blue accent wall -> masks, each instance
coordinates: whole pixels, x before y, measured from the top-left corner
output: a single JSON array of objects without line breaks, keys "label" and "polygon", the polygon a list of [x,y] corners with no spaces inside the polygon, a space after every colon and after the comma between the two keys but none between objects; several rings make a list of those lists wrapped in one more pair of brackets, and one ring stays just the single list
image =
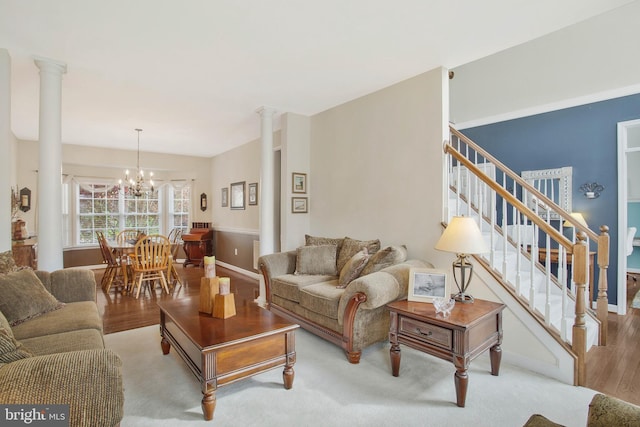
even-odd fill
[{"label": "blue accent wall", "polygon": [[[573,166],[573,211],[582,213],[591,229],[599,233],[599,227],[606,224],[609,228],[610,240],[610,262],[608,274],[608,292],[610,304],[617,304],[618,199],[617,194],[617,123],[640,118],[640,94],[614,99],[517,119],[462,130],[462,132],[519,175],[524,170],[548,169],[569,166]],[[582,184],[596,181],[606,188],[598,199],[586,199],[578,189]]]}]

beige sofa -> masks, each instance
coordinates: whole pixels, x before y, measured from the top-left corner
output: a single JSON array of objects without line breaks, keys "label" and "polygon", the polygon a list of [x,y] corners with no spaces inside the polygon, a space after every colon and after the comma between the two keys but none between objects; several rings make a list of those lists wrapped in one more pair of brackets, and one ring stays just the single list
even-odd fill
[{"label": "beige sofa", "polygon": [[350,363],[359,363],[362,349],[374,343],[388,339],[389,327],[389,314],[385,305],[390,302],[407,297],[409,272],[412,267],[432,267],[419,260],[406,260],[406,248],[402,246],[391,246],[381,249],[379,240],[362,241],[349,238],[337,239],[307,236],[305,246],[292,251],[266,255],[259,258],[258,265],[265,281],[267,303],[270,310],[288,318],[307,330],[342,347]]},{"label": "beige sofa", "polygon": [[102,332],[102,323],[96,303],[96,283],[92,270],[65,269],[50,273],[41,271],[23,270],[0,275],[0,400],[2,404],[19,404],[27,411],[35,405],[69,404],[69,426],[100,426],[111,427],[119,424],[123,416],[123,406],[124,400],[120,358],[111,350],[105,349]]}]

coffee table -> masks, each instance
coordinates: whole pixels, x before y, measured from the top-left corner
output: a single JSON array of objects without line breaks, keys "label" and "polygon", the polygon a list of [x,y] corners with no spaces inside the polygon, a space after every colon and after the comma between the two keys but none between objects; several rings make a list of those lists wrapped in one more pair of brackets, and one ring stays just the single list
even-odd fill
[{"label": "coffee table", "polygon": [[172,346],[200,382],[203,395],[202,407],[205,420],[211,420],[216,406],[215,390],[219,387],[284,365],[283,378],[285,389],[291,389],[294,378],[293,366],[296,360],[295,343],[295,330],[300,326],[251,303],[236,306],[236,316],[225,319],[213,318],[210,314],[199,313],[199,297],[185,299],[157,302],[160,309],[160,329],[162,338],[161,343],[163,354],[168,354]]}]

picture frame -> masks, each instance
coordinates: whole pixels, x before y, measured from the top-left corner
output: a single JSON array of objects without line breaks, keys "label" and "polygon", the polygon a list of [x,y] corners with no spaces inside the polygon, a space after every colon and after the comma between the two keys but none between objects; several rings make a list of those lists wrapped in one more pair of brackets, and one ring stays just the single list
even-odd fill
[{"label": "picture frame", "polygon": [[258,183],[252,183],[248,184],[248,205],[257,205],[258,203]]},{"label": "picture frame", "polygon": [[307,190],[307,186],[306,181],[307,175],[304,173],[292,172],[292,193],[306,194]]},{"label": "picture frame", "polygon": [[425,268],[410,268],[409,278],[408,301],[414,301],[432,303],[435,298],[440,297],[448,298],[451,294],[450,282],[447,271],[439,269]]},{"label": "picture frame", "polygon": [[292,213],[308,213],[308,198],[306,197],[292,197],[292,201],[291,205]]},{"label": "picture frame", "polygon": [[245,189],[246,181],[241,181],[243,182],[238,182],[230,184],[230,208],[233,210],[245,210]]},{"label": "picture frame", "polygon": [[228,187],[227,189],[226,187],[221,189],[221,207],[228,207]]}]

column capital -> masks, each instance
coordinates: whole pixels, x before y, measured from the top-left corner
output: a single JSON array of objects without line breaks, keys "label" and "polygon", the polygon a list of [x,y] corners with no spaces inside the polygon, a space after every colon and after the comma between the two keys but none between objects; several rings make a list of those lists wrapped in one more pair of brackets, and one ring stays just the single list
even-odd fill
[{"label": "column capital", "polygon": [[65,74],[67,71],[67,67],[66,63],[59,61],[47,58],[41,57],[35,57],[34,60],[35,65],[39,68],[42,73],[42,71],[49,72],[54,72],[60,74]]},{"label": "column capital", "polygon": [[257,113],[263,117],[271,117],[276,113],[276,109],[272,107],[266,106],[261,106],[256,110],[256,114]]}]

